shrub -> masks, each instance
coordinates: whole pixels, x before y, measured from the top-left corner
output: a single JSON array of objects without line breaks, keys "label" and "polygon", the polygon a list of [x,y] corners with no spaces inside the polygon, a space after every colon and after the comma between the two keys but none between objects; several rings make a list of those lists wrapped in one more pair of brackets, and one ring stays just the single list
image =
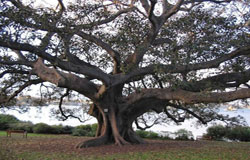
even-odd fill
[{"label": "shrub", "polygon": [[148,133],[148,137],[146,138],[155,139],[159,138],[159,135],[157,133],[150,131]]},{"label": "shrub", "polygon": [[82,125],[78,126],[73,129],[72,134],[74,136],[83,136],[94,137],[96,132],[97,126],[97,124],[93,124],[91,125]]},{"label": "shrub", "polygon": [[165,140],[173,140],[173,138],[167,135],[165,136],[159,136],[158,139]]},{"label": "shrub", "polygon": [[97,127],[98,129],[98,124],[96,123],[92,124],[91,123],[91,128],[94,133],[96,133]]},{"label": "shrub", "polygon": [[143,130],[136,130],[136,134],[142,138],[147,138],[148,132]]},{"label": "shrub", "polygon": [[43,123],[37,123],[39,124],[35,124],[33,127],[33,132],[36,133],[48,133],[49,134],[54,132],[53,128],[47,124]]},{"label": "shrub", "polygon": [[53,134],[62,134],[63,132],[63,126],[61,125],[54,125],[50,126],[51,128],[50,133]]},{"label": "shrub", "polygon": [[66,125],[67,126],[63,126],[62,134],[72,134],[72,132],[74,128],[74,127]]},{"label": "shrub", "polygon": [[15,130],[24,130],[30,133],[33,132],[33,128],[32,130],[33,126],[33,123],[29,122],[16,122],[18,123],[13,123],[9,125],[9,128]]},{"label": "shrub", "polygon": [[185,129],[180,129],[176,131],[175,134],[176,137],[174,138],[177,140],[194,140],[192,132]]},{"label": "shrub", "polygon": [[0,130],[4,130],[8,129],[11,124],[15,123],[20,122],[15,116],[10,115],[0,114]]},{"label": "shrub", "polygon": [[250,141],[250,127],[236,126],[238,127],[235,127],[231,128],[229,132],[226,135],[227,138],[231,140],[247,141]]},{"label": "shrub", "polygon": [[138,136],[142,137],[140,138],[144,138],[155,139],[160,138],[158,134],[154,132],[150,131],[138,130],[136,132]]},{"label": "shrub", "polygon": [[227,136],[225,135],[229,132],[229,128],[225,127],[221,125],[214,125],[216,126],[212,126],[207,129],[207,136],[209,136],[214,140],[221,140]]},{"label": "shrub", "polygon": [[53,134],[72,134],[72,131],[73,127],[69,126],[64,126],[60,124],[61,125],[53,125],[52,124],[50,133]]}]

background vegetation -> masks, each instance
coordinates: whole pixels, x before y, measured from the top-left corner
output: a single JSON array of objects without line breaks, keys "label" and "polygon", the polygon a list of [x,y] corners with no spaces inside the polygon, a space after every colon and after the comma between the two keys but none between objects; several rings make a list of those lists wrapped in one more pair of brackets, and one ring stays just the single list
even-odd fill
[{"label": "background vegetation", "polygon": [[[74,127],[70,126],[56,125],[50,125],[43,123],[34,124],[31,122],[26,122],[18,120],[15,116],[9,115],[0,114],[0,130],[5,130],[9,129],[16,130],[24,130],[29,133],[46,134],[70,134],[74,136],[79,136],[94,137],[97,129],[97,124],[93,124],[81,125]],[[246,126],[235,126],[231,127],[220,125],[215,125],[207,128],[207,133],[202,136],[205,137],[209,137],[213,140],[222,140],[243,141],[250,142],[250,127]],[[194,140],[194,136],[193,136],[192,132],[185,129],[180,129],[175,132],[171,134],[174,136],[166,135],[161,135],[157,133],[152,131],[138,130],[136,132],[140,137],[150,139],[161,139],[190,140]],[[0,135],[7,135],[0,131]]]},{"label": "background vegetation", "polygon": [[72,134],[74,136],[81,136],[94,137],[97,129],[97,124],[94,124],[90,125],[82,125],[78,126],[73,129]]},{"label": "background vegetation", "polygon": [[210,136],[213,140],[225,140],[223,139],[238,141],[250,141],[250,127],[242,126],[227,127],[225,126],[220,125],[217,125],[210,127],[207,129],[207,133],[206,136]]}]

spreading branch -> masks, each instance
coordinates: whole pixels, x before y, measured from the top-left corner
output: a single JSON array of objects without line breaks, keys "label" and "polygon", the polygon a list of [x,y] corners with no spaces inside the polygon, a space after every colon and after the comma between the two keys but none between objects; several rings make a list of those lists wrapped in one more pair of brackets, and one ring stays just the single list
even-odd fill
[{"label": "spreading branch", "polygon": [[186,73],[191,71],[195,71],[203,69],[207,69],[214,68],[218,67],[220,64],[224,62],[232,59],[236,57],[243,56],[248,56],[250,53],[250,47],[248,46],[247,46],[236,50],[228,54],[226,54],[220,57],[210,61],[192,64],[185,65],[181,65],[177,64],[172,65],[153,64],[146,67],[135,69],[127,74],[125,75],[119,75],[115,76],[117,77],[116,83],[112,84],[115,85],[117,85],[123,83],[133,81],[133,78],[136,77],[141,77],[146,75],[155,74],[156,70],[159,70],[164,73]]},{"label": "spreading branch", "polygon": [[98,21],[97,21],[87,24],[76,26],[76,28],[85,28],[83,29],[91,28],[95,26],[99,26],[105,24],[107,24],[113,21],[118,17],[123,14],[136,10],[136,8],[134,7],[129,7],[131,8],[122,9],[124,10],[119,10],[117,13],[113,14],[108,18]]},{"label": "spreading branch", "polygon": [[4,75],[9,74],[20,74],[21,75],[26,74],[27,75],[31,73],[29,71],[25,71],[21,70],[12,69],[10,70],[6,70],[0,73],[0,77],[1,79]]},{"label": "spreading branch", "polygon": [[[108,75],[101,70],[97,68],[90,67],[86,65],[82,65],[80,66],[76,64],[71,63],[66,61],[63,61],[56,57],[49,54],[38,47],[36,47],[26,43],[8,42],[4,41],[0,39],[0,46],[17,50],[26,51],[33,53],[46,60],[67,71],[73,72],[96,78],[97,79],[101,80],[105,83],[109,85],[110,81],[109,75]],[[5,64],[14,65],[14,62],[8,62],[0,61],[0,63]],[[19,61],[15,64],[27,65],[27,63],[28,62]],[[35,62],[29,62],[28,64],[31,65]]]},{"label": "spreading branch", "polygon": [[155,121],[151,122],[151,125],[148,125],[147,120],[146,121],[143,117],[139,117],[141,121],[139,122],[142,123],[143,123],[144,127],[139,124],[138,119],[138,118],[134,121],[137,128],[137,129],[144,130],[148,129],[159,123],[160,118],[157,118],[153,120]]},{"label": "spreading branch", "polygon": [[14,98],[26,88],[30,86],[30,85],[34,85],[44,82],[42,79],[37,79],[33,80],[30,80],[26,82],[21,86],[20,86],[18,90],[16,90],[13,94],[9,96],[4,98],[0,97],[0,104],[2,104],[6,103],[10,101]]},{"label": "spreading branch", "polygon": [[180,9],[181,5],[183,4],[184,0],[178,0],[176,4],[170,9],[168,10],[163,10],[165,11],[161,16],[163,20],[163,22],[164,24],[167,20],[168,19],[173,15],[177,13]]},{"label": "spreading branch", "polygon": [[205,78],[199,81],[196,81],[190,82],[186,84],[188,86],[180,86],[180,88],[191,91],[196,92],[198,92],[204,90],[210,90],[223,89],[227,88],[238,87],[242,84],[247,84],[247,83],[250,79],[250,69],[247,70],[242,72],[237,72],[220,74],[215,76],[210,76],[212,77]]},{"label": "spreading branch", "polygon": [[62,72],[57,70],[53,68],[50,68],[44,65],[42,59],[38,59],[38,61],[34,64],[33,69],[33,73],[37,74],[39,77],[45,81],[51,82],[59,87],[67,88],[71,90],[74,90],[82,94],[91,99],[95,99],[95,95],[97,94],[98,89],[96,85],[88,80],[84,78],[80,78],[80,77],[73,74],[67,73]]},{"label": "spreading branch", "polygon": [[237,91],[221,92],[193,92],[187,91],[180,89],[173,89],[168,88],[164,89],[147,89],[143,90],[139,93],[135,93],[130,95],[126,99],[130,105],[134,104],[143,99],[155,99],[168,101],[166,100],[177,100],[181,101],[186,104],[190,104],[205,103],[205,104],[212,103],[219,103],[233,101],[239,99],[244,99],[250,97],[250,89],[246,88],[235,90]]},{"label": "spreading branch", "polygon": [[96,37],[89,34],[87,34],[83,32],[78,32],[77,34],[82,38],[89,41],[94,43],[102,48],[113,58],[114,64],[114,70],[118,71],[120,67],[121,62],[120,53],[116,51],[113,49],[112,48],[109,44],[104,42],[100,39]]},{"label": "spreading branch", "polygon": [[87,119],[85,120],[83,120],[79,117],[75,116],[71,114],[66,115],[64,112],[62,107],[63,101],[64,98],[69,95],[69,91],[71,90],[67,89],[65,93],[60,97],[59,106],[58,104],[59,110],[60,112],[63,117],[63,121],[67,120],[69,118],[75,118],[79,120],[79,121],[83,123],[87,121]]}]

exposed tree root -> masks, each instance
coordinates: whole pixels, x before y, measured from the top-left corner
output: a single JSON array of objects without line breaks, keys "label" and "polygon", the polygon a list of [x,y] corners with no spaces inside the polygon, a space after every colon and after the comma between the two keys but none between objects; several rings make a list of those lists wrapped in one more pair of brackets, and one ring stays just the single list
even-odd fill
[{"label": "exposed tree root", "polygon": [[85,141],[82,142],[77,145],[76,148],[85,148],[98,146],[108,144],[110,142],[107,136],[101,136],[96,138],[95,138]]},{"label": "exposed tree root", "polygon": [[144,144],[148,143],[145,141],[140,137],[132,130],[129,129],[127,132],[127,136],[126,134],[125,139],[131,143],[132,144]]}]

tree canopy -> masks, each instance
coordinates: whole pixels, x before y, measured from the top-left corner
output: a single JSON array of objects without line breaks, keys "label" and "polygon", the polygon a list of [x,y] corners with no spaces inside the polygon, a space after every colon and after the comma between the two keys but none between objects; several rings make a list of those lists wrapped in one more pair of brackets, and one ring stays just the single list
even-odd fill
[{"label": "tree canopy", "polygon": [[[40,85],[46,88],[43,95],[49,97],[59,95],[61,99],[59,107],[63,117],[68,118],[61,107],[64,98],[74,93],[84,96],[93,103],[88,113],[97,118],[98,122],[97,138],[86,142],[80,143],[78,147],[89,147],[108,143],[112,141],[119,145],[130,143],[145,143],[137,136],[132,127],[134,121],[140,129],[139,122],[143,122],[144,113],[158,113],[161,118],[167,121],[171,120],[177,123],[189,118],[194,117],[204,124],[215,119],[232,122],[232,118],[220,115],[213,110],[217,104],[250,98],[249,84],[250,72],[249,58],[250,54],[250,31],[249,22],[250,12],[249,1],[225,0],[148,0],[97,0],[93,1],[83,0],[77,0],[67,3],[62,0],[58,0],[57,6],[49,7],[41,5],[37,6],[36,1],[30,2],[19,0],[1,0],[0,5],[0,74],[1,82],[0,103],[2,107],[15,104],[15,98],[32,85]],[[159,123],[157,117],[154,123]],[[44,82],[50,82],[50,86]],[[144,127],[150,127],[146,123]]]}]

